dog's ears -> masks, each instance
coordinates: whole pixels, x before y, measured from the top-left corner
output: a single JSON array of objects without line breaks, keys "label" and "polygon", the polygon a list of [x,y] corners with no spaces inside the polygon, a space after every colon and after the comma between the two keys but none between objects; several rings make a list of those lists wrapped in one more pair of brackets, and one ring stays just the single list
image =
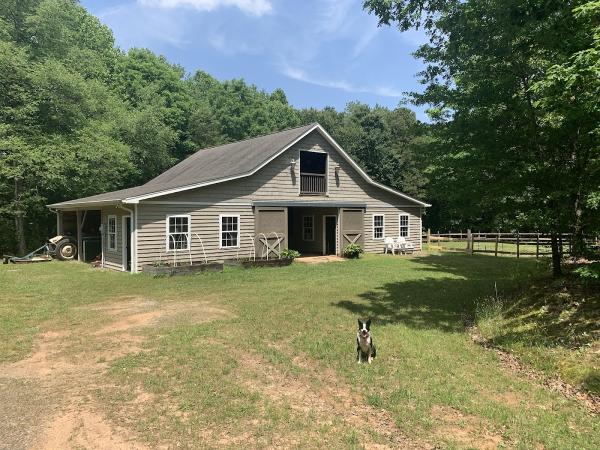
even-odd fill
[{"label": "dog's ears", "polygon": [[362,322],[360,318],[358,320],[358,328],[361,329],[362,327]]},{"label": "dog's ears", "polygon": [[366,326],[368,330],[369,329],[371,324],[371,318],[368,318],[366,322]]}]

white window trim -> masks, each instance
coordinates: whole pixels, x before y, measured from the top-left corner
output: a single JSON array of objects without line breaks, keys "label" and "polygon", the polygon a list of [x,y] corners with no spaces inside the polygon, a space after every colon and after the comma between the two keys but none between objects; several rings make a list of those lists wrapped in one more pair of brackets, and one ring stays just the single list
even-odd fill
[{"label": "white window trim", "polygon": [[[165,248],[167,253],[171,252],[180,251],[189,251],[191,247],[191,232],[192,224],[191,215],[183,214],[172,214],[166,215],[165,228]],[[169,226],[170,218],[175,218],[178,217],[186,217],[188,220],[187,247],[180,249],[170,249],[169,242],[170,235]]]},{"label": "white window trim", "polygon": [[402,238],[401,229],[401,217],[405,217],[407,218],[406,223],[407,223],[406,227],[407,229],[406,234],[407,232],[406,236],[402,236],[405,237],[409,237],[410,235],[410,214],[406,213],[400,213],[398,216],[398,233],[400,238],[401,236]]},{"label": "white window trim", "polygon": [[[107,227],[106,225],[107,230],[106,234],[107,244],[107,250],[114,251],[118,250],[117,249],[117,240],[118,236],[117,227],[117,216],[115,215],[108,215],[107,218]],[[115,235],[114,243],[114,247],[111,247],[110,244],[111,241],[110,236],[111,232],[110,231],[110,219],[114,219],[115,226],[114,227],[114,237]]]},{"label": "white window trim", "polygon": [[[313,215],[304,215],[306,216],[302,216],[302,239],[303,241],[312,242],[315,240],[315,216]],[[305,228],[304,223],[304,219],[308,217],[311,217],[312,221],[312,227],[311,225],[312,233],[312,239],[305,239],[305,235],[304,232]]]},{"label": "white window trim", "polygon": [[[373,214],[372,221],[372,232],[373,240],[384,240],[385,236],[385,214]],[[380,238],[376,238],[375,235],[375,217],[381,217],[383,218],[382,225],[382,237]]]},{"label": "white window trim", "polygon": [[[219,214],[219,223],[218,227],[219,231],[218,235],[219,249],[225,249],[240,248],[241,230],[241,219],[239,214]],[[222,219],[226,217],[233,217],[237,218],[238,226],[237,235],[237,246],[222,246],[222,235],[223,231],[222,226]]]}]

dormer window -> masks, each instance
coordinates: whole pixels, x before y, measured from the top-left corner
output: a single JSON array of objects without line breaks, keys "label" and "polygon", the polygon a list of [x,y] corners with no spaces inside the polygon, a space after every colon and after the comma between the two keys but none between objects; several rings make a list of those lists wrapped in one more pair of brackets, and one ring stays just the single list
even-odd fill
[{"label": "dormer window", "polygon": [[322,152],[304,151],[300,151],[300,195],[323,195],[327,193],[327,153]]}]

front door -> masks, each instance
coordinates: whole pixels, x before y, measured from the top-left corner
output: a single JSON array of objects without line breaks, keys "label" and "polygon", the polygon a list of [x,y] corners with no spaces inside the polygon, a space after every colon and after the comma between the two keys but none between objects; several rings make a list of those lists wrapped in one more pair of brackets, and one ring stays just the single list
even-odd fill
[{"label": "front door", "polygon": [[124,266],[126,271],[131,271],[131,218],[128,216],[123,216],[123,250]]},{"label": "front door", "polygon": [[324,237],[324,255],[331,255],[336,254],[336,228],[337,220],[336,216],[325,216]]}]

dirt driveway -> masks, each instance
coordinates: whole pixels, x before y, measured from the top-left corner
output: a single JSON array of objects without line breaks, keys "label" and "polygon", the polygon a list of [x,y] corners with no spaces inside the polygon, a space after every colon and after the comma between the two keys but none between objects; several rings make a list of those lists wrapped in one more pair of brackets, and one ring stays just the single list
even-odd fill
[{"label": "dirt driveway", "polygon": [[[161,302],[138,297],[124,297],[113,301],[79,308],[77,324],[61,330],[57,323],[47,323],[36,339],[33,352],[24,360],[0,366],[0,397],[5,400],[0,405],[0,416],[4,418],[0,423],[1,449],[141,449],[148,448],[143,439],[132,427],[119,425],[120,421],[108,417],[98,394],[111,388],[106,373],[112,362],[126,355],[149,351],[145,343],[150,335],[168,329],[169,324],[186,322],[194,324],[232,316],[228,311],[206,302]],[[380,437],[376,440],[367,437],[364,445],[368,448],[431,448],[431,446],[408,439],[397,427],[388,412],[364,404],[363,399],[354,395],[348,385],[331,370],[317,371],[308,359],[295,357],[294,362],[306,372],[301,378],[290,377],[256,355],[230,348],[239,365],[239,382],[246,388],[277,403],[289,405],[296,415],[311,415],[321,425],[347,424],[366,436],[374,434]],[[196,430],[202,441],[218,448],[245,444],[244,435],[233,435],[224,427],[219,430]],[[141,408],[157,400],[149,392],[136,392],[133,404],[124,404],[122,408]],[[287,448],[300,445],[306,437],[283,434],[277,441],[279,446]],[[317,378],[319,387],[315,389],[313,383]],[[153,448],[162,446],[154,443]]]},{"label": "dirt driveway", "polygon": [[160,302],[137,297],[124,297],[114,301],[81,308],[79,312],[80,322],[66,330],[57,328],[55,323],[44,324],[45,331],[37,336],[34,351],[25,359],[15,363],[0,365],[0,418],[0,448],[13,449],[35,448],[40,449],[89,448],[96,449],[139,449],[145,447],[132,432],[116,425],[105,418],[94,392],[103,387],[103,376],[111,362],[127,354],[144,351],[145,332],[151,327],[155,328],[174,320],[198,323],[226,316],[228,312],[208,303],[196,302]]}]

